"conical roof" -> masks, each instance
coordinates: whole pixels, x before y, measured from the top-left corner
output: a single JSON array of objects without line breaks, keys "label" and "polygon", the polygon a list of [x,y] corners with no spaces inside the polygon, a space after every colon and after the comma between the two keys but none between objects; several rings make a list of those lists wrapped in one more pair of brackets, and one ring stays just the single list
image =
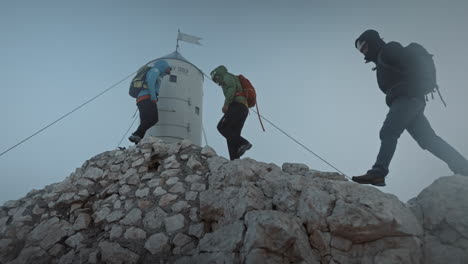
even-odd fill
[{"label": "conical roof", "polygon": [[158,59],[175,59],[183,61],[191,64],[191,62],[190,62],[177,51],[175,51],[171,53]]},{"label": "conical roof", "polygon": [[182,61],[192,65],[193,66],[199,70],[203,78],[204,78],[204,74],[202,70],[201,70],[195,65],[189,61],[184,57],[177,51],[175,51],[169,54],[164,56],[157,59],[155,60],[164,59],[173,59]]}]

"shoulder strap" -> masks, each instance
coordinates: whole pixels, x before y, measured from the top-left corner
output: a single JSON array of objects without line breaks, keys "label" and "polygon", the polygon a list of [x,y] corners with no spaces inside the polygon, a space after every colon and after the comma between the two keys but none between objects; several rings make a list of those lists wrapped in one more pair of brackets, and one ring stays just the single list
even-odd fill
[{"label": "shoulder strap", "polygon": [[241,96],[245,97],[244,88],[243,88],[241,79],[244,78],[241,74],[237,75],[233,75],[235,74],[232,75],[239,81],[240,86],[240,90],[239,90],[236,88],[235,96]]},{"label": "shoulder strap", "polygon": [[376,68],[380,67],[379,66],[390,70],[396,72],[401,72],[401,70],[396,67],[392,66],[393,65],[388,64],[382,59],[382,55],[383,51],[382,51],[378,54],[377,59],[377,66]]},{"label": "shoulder strap", "polygon": [[239,93],[243,93],[244,91],[244,86],[243,88],[241,79],[246,77],[242,76],[244,75],[238,74],[240,75],[235,76],[237,75],[233,75],[238,79],[240,86],[240,92],[238,91]]}]

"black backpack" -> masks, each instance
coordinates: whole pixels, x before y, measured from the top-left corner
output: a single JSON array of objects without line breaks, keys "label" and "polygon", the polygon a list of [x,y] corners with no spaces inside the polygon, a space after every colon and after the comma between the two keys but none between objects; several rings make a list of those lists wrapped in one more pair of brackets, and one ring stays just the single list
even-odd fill
[{"label": "black backpack", "polygon": [[147,72],[153,67],[147,65],[143,65],[137,72],[136,75],[132,80],[130,84],[129,91],[129,95],[132,97],[137,98],[139,93],[140,93],[141,89],[148,89],[148,87],[146,81],[146,76]]},{"label": "black backpack", "polygon": [[[432,54],[431,54],[421,45],[417,43],[411,43],[406,47],[404,48],[405,54],[408,58],[408,72],[407,73],[411,79],[412,85],[412,89],[417,89],[416,93],[425,96],[427,101],[427,95],[430,93],[433,99],[433,93],[437,91],[444,105],[446,106],[445,102],[440,94],[439,87],[437,83],[436,73],[436,69]],[[400,72],[400,70],[394,67],[383,62],[379,55],[378,62],[382,67],[393,69],[391,70]]]}]

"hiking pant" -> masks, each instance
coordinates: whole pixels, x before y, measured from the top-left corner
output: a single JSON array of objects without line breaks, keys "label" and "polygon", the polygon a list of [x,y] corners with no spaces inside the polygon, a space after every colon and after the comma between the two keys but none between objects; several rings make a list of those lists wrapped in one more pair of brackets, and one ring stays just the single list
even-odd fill
[{"label": "hiking pant", "polygon": [[464,157],[445,141],[436,134],[424,114],[425,104],[424,99],[413,98],[409,97],[399,97],[393,101],[382,127],[380,131],[381,146],[375,163],[369,172],[382,176],[386,176],[389,172],[389,165],[396,149],[397,141],[402,133],[406,129],[410,135],[414,138],[421,148],[427,150],[437,157],[445,162],[454,173],[462,172],[468,168],[468,162]]},{"label": "hiking pant", "polygon": [[226,138],[229,152],[230,160],[239,159],[238,150],[241,145],[249,143],[248,141],[241,136],[241,132],[248,114],[248,109],[243,103],[234,102],[229,105],[229,107],[227,111],[219,122],[217,126],[218,131]]},{"label": "hiking pant", "polygon": [[139,136],[139,137],[143,138],[147,130],[158,122],[158,111],[157,104],[149,99],[148,99],[138,102],[137,104],[139,111],[140,120],[140,124],[138,128],[134,133],[134,134]]}]

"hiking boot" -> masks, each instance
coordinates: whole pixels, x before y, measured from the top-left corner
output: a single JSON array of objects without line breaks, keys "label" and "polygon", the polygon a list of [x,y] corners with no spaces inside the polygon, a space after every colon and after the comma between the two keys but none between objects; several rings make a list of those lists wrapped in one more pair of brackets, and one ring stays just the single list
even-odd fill
[{"label": "hiking boot", "polygon": [[137,144],[141,141],[142,138],[139,136],[135,134],[133,134],[128,138],[129,140],[130,141],[134,143]]},{"label": "hiking boot", "polygon": [[386,186],[385,181],[385,177],[373,174],[369,173],[367,173],[361,176],[356,176],[352,177],[352,180],[355,182],[362,184],[371,184],[377,186]]},{"label": "hiking boot", "polygon": [[252,146],[252,144],[248,143],[241,145],[238,150],[238,154],[239,158],[243,155],[244,155],[246,151],[250,149]]}]

